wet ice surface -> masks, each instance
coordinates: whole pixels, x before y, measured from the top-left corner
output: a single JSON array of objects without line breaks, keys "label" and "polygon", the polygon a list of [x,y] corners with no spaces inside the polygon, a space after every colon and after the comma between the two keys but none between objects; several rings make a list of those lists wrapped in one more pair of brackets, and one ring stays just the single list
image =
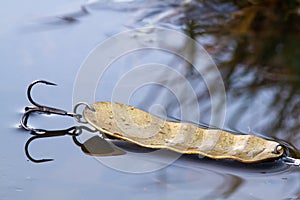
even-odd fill
[{"label": "wet ice surface", "polygon": [[[36,164],[27,161],[23,148],[29,134],[17,128],[22,109],[29,104],[26,98],[26,86],[35,79],[45,79],[59,83],[58,87],[37,86],[34,90],[34,97],[40,102],[69,110],[72,110],[72,98],[73,84],[80,66],[94,46],[112,35],[135,26],[134,22],[139,4],[134,2],[130,2],[131,8],[126,10],[126,4],[100,5],[91,5],[83,9],[84,1],[75,1],[27,2],[22,4],[11,1],[0,7],[3,16],[0,21],[2,29],[0,33],[2,70],[1,83],[2,102],[1,115],[1,133],[0,199],[87,199],[96,198],[117,199],[139,199],[143,198],[162,199],[297,199],[299,195],[299,169],[289,168],[279,163],[250,166],[228,161],[216,161],[185,155],[168,165],[168,154],[149,156],[134,146],[135,151],[119,157],[96,159],[84,154],[75,146],[70,138],[66,137],[43,139],[33,142],[30,149],[36,158],[52,157],[56,160],[50,163]],[[97,101],[111,99],[112,90],[120,77],[134,66],[149,62],[170,65],[170,59],[175,59],[166,53],[154,51],[150,53],[147,50],[118,60],[112,64],[99,84],[95,96]],[[168,116],[180,117],[179,104],[171,93],[158,86],[146,86],[133,94],[130,104],[145,110],[151,110],[151,106],[156,103],[164,105]],[[263,135],[273,135],[265,132],[256,122],[267,120],[258,107],[263,106],[266,99],[270,98],[267,91],[258,95],[251,108],[257,113],[255,123],[249,109],[242,121],[232,127],[229,122],[234,113],[230,110],[237,104],[243,104],[243,102],[231,103],[227,109],[227,121],[225,128],[245,132],[254,132]],[[46,128],[64,128],[74,125],[73,120],[60,117],[36,116],[31,119],[31,125]],[[158,167],[167,165],[163,168],[149,173],[125,173],[102,164],[110,160],[117,166],[139,169],[150,166]],[[208,97],[202,95],[206,102],[201,104],[201,120],[206,123],[210,120]],[[199,92],[203,83],[194,76],[189,76],[195,90]],[[299,148],[299,140],[286,140]],[[160,20],[164,17],[170,15],[159,15]],[[155,113],[164,115],[164,110]]]}]

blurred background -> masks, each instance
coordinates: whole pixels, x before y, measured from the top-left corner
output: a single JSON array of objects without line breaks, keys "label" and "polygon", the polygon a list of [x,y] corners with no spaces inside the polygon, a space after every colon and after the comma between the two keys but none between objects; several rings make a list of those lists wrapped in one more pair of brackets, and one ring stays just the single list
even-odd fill
[{"label": "blurred background", "polygon": [[[0,89],[2,93],[1,124],[1,133],[0,199],[86,199],[91,198],[122,199],[183,199],[299,199],[299,169],[279,163],[270,163],[251,165],[246,165],[230,161],[217,161],[195,157],[183,156],[167,167],[150,173],[134,174],[117,171],[104,165],[92,157],[81,152],[68,137],[45,139],[34,142],[30,148],[35,157],[54,157],[55,161],[50,163],[36,164],[28,161],[24,153],[24,145],[30,135],[17,127],[24,107],[29,104],[26,97],[26,88],[29,83],[37,79],[44,79],[58,83],[58,87],[37,86],[34,90],[34,97],[39,102],[72,111],[72,99],[73,85],[81,65],[95,46],[110,37],[122,31],[145,27],[163,27],[182,32],[199,42],[213,59],[222,75],[226,93],[226,117],[222,128],[234,132],[257,135],[282,142],[294,150],[295,155],[300,147],[299,126],[300,31],[299,18],[300,12],[298,0],[281,1],[277,0],[251,0],[229,1],[225,0],[195,1],[124,0],[106,1],[102,0],[88,1],[71,0],[44,2],[31,0],[23,3],[15,1],[5,2],[1,8],[0,31],[2,71]],[[144,110],[151,111],[152,106],[158,104],[162,106],[168,119],[180,119],[182,105],[185,109],[194,108],[194,103],[199,104],[200,120],[192,122],[201,125],[209,125],[211,117],[211,100],[216,93],[211,94],[200,74],[189,63],[167,52],[144,50],[126,55],[112,63],[100,81],[95,96],[96,101],[110,101],[113,89],[121,77],[136,66],[149,63],[159,63],[173,68],[188,80],[197,96],[196,102],[190,102],[176,76],[158,73],[154,75],[159,83],[167,83],[179,89],[175,95],[160,85],[149,85],[139,88],[131,97],[128,103]],[[34,116],[30,122],[34,127],[51,128],[64,128],[74,125],[73,120],[54,116]],[[180,43],[183,51],[197,63],[197,48],[187,43]],[[148,165],[158,161],[145,158],[144,154],[135,153],[135,157]],[[136,37],[143,42],[154,42],[159,40],[148,41],[147,33],[138,33]],[[183,104],[178,103],[177,96],[183,97]],[[148,74],[136,78],[143,80]]]}]

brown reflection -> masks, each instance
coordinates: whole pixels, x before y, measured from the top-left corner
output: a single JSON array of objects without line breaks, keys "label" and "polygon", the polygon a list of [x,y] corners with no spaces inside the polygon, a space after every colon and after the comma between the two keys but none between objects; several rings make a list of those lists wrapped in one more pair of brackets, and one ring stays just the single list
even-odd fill
[{"label": "brown reflection", "polygon": [[[299,123],[290,125],[292,120],[299,120],[299,92],[300,62],[297,61],[300,55],[300,40],[299,35],[300,31],[299,1],[295,0],[284,1],[270,0],[268,1],[241,1],[236,4],[233,0],[229,5],[227,1],[212,1],[205,6],[216,9],[211,9],[210,14],[214,13],[213,17],[208,17],[208,21],[215,21],[219,22],[206,27],[205,24],[198,23],[197,13],[191,15],[187,14],[185,21],[195,23],[187,31],[192,35],[204,36],[209,35],[214,37],[215,42],[206,45],[206,47],[214,56],[219,61],[218,66],[223,71],[227,92],[231,94],[236,99],[242,98],[245,99],[245,104],[250,104],[257,94],[265,90],[272,90],[272,101],[267,106],[270,111],[275,111],[277,117],[268,119],[268,124],[273,124],[269,128],[268,132],[264,133],[270,136],[280,137],[290,141],[292,141],[299,129]],[[233,10],[224,14],[219,12],[217,8],[228,5]],[[242,113],[246,109],[248,105],[242,105],[235,113]],[[241,114],[237,114],[234,120],[237,124]],[[241,81],[242,78],[247,78],[247,81]],[[284,131],[286,135],[278,135]],[[195,13],[198,9],[192,9]],[[218,16],[219,20],[215,20]]]},{"label": "brown reflection", "polygon": [[84,153],[93,156],[110,156],[121,155],[125,154],[125,152],[118,148],[117,148],[113,145],[107,141],[103,138],[100,137],[96,135],[86,140],[83,144],[79,143],[79,145]]},{"label": "brown reflection", "polygon": [[[263,105],[267,111],[264,119],[257,119],[263,121],[267,121],[262,125],[264,132],[262,134],[286,140],[290,142],[298,139],[297,134],[300,128],[299,118],[300,108],[300,100],[299,96],[300,78],[300,22],[300,4],[299,0],[290,0],[286,1],[274,0],[246,0],[238,1],[213,0],[209,1],[189,1],[173,3],[169,5],[168,14],[163,15],[166,6],[161,6],[161,2],[155,4],[156,1],[152,1],[152,8],[156,4],[156,13],[150,11],[144,15],[145,19],[152,15],[163,16],[157,23],[166,26],[166,24],[178,25],[183,28],[186,33],[193,38],[197,39],[213,57],[222,73],[226,87],[226,90],[232,101],[242,101],[243,104],[236,108],[234,118],[230,120],[233,126],[239,122],[246,110],[250,108],[253,101],[263,92],[268,92],[269,99]],[[161,12],[158,12],[158,7],[161,7]],[[173,8],[173,13],[169,10]]]}]

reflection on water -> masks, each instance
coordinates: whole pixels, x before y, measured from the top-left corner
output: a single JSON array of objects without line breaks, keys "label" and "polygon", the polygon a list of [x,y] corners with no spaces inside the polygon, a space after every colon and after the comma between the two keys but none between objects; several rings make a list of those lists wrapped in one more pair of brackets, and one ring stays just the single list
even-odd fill
[{"label": "reflection on water", "polygon": [[65,13],[61,15],[55,16],[51,16],[47,18],[46,17],[38,20],[39,24],[52,25],[66,25],[66,23],[74,23],[79,21],[79,19],[89,14],[89,13],[85,6],[81,6],[81,7],[79,10],[68,13]]},{"label": "reflection on water", "polygon": [[[7,113],[1,122],[7,127],[19,120],[19,113],[12,115],[12,108],[16,110],[27,104],[24,94],[25,88],[30,81],[40,78],[54,80],[64,86],[60,93],[54,93],[63,98],[55,98],[47,92],[39,93],[43,99],[66,107],[70,106],[72,86],[78,67],[91,48],[100,41],[126,27],[140,27],[146,25],[157,25],[184,31],[193,38],[197,39],[213,57],[224,77],[227,95],[227,116],[224,128],[234,131],[258,134],[284,140],[299,148],[300,139],[297,135],[299,128],[299,98],[298,94],[299,68],[299,1],[294,0],[284,1],[269,0],[265,1],[226,1],[222,0],[202,1],[173,1],[173,2],[149,0],[150,1],[111,1],[105,4],[101,1],[88,2],[83,5],[86,12],[79,7],[73,10],[75,14],[66,12],[48,19],[36,25],[46,29],[43,33],[36,31],[35,27],[29,26],[27,30],[33,28],[32,33],[23,33],[18,20],[11,23],[18,31],[9,29],[13,43],[3,42],[12,49],[3,50],[5,64],[12,68],[7,75],[14,75],[17,71],[25,75],[23,80],[18,77],[8,78],[15,80],[18,87],[7,84],[1,86],[2,91],[8,92],[9,96],[3,95],[6,105],[16,104],[12,106],[4,106],[3,112]],[[24,160],[22,147],[29,136],[22,132],[6,127],[3,131],[2,147],[6,149],[1,156],[1,182],[0,199],[40,199],[41,195],[47,199],[83,199],[100,197],[114,199],[119,198],[132,199],[136,198],[167,199],[295,199],[299,198],[299,168],[290,168],[279,162],[254,165],[245,165],[229,161],[217,161],[184,156],[168,167],[152,173],[136,175],[122,173],[106,167],[75,150],[67,139],[35,142],[31,150],[37,158],[55,154],[56,161],[45,165],[33,165]],[[208,124],[210,117],[210,107],[209,94],[201,77],[191,69],[188,63],[154,53],[142,52],[136,55],[139,61],[151,61],[173,66],[189,80],[201,104],[201,121]],[[157,86],[145,86],[144,91],[136,91],[131,102],[148,111],[154,103],[165,105],[168,116],[178,118],[181,113],[173,96]],[[119,68],[112,68],[104,89],[99,86],[100,92],[96,94],[99,99],[109,97],[114,84],[113,80],[137,63],[120,59],[117,63]],[[49,120],[34,118],[41,127],[49,126]],[[67,27],[72,24],[73,29],[53,30],[54,26]],[[186,51],[194,60],[193,47],[189,46]],[[62,119],[53,124],[64,126],[69,121]],[[168,80],[180,90],[180,81]],[[157,79],[169,80],[167,75],[157,75]],[[17,17],[30,21],[29,16],[24,14]],[[184,105],[188,106],[191,102],[187,98]],[[143,153],[139,160],[146,159]],[[20,8],[20,12],[25,12],[26,8]],[[114,19],[106,23],[108,17]],[[85,22],[81,16],[87,16]],[[16,54],[21,59],[15,59]],[[138,152],[138,148],[131,151]],[[157,98],[152,98],[154,93]],[[155,161],[144,161],[150,163]]]},{"label": "reflection on water", "polygon": [[[299,22],[299,1],[295,0],[284,2],[274,0],[266,1],[225,1],[221,0],[207,1],[176,1],[171,3],[151,0],[153,1],[139,2],[130,7],[134,10],[138,10],[135,21],[127,26],[144,26],[155,25],[174,28],[185,31],[189,36],[198,40],[213,57],[223,75],[228,99],[229,114],[227,125],[230,129],[245,132],[254,132],[291,142],[296,146],[300,143],[300,139],[297,134],[299,127],[299,91],[298,87],[300,74],[298,58],[300,54],[300,40],[298,36],[300,31]],[[108,7],[123,10],[127,8],[121,3],[112,1],[109,6],[102,1],[86,4],[95,9],[103,9]],[[183,46],[182,49],[190,49],[189,55],[194,57],[195,49],[190,46]],[[251,122],[247,131],[239,125]],[[179,71],[187,68],[186,64],[180,63]],[[208,92],[196,92],[203,98]],[[258,111],[251,109],[258,106],[262,109]],[[184,72],[186,76],[190,76],[189,72]],[[260,120],[256,121],[258,115]],[[196,76],[188,78],[192,79]]]},{"label": "reflection on water", "polygon": [[[73,140],[74,144],[81,148],[82,152],[88,155],[93,156],[109,156],[122,155],[126,153],[112,144],[108,142],[104,139],[102,135],[95,135],[96,131],[89,128],[85,126],[74,126],[67,129],[47,131],[45,130],[36,132],[33,129],[30,134],[34,135],[28,139],[25,145],[25,152],[28,159],[33,162],[37,163],[53,161],[53,159],[46,158],[38,159],[33,158],[29,150],[29,145],[35,140],[46,138],[52,138],[62,136],[71,136]],[[85,137],[90,137],[83,142],[80,142],[77,137]],[[91,137],[91,133],[95,133],[92,135]]]},{"label": "reflection on water", "polygon": [[[234,113],[230,117],[228,124],[234,129],[238,129],[238,123],[242,121],[254,121],[258,114],[263,117],[256,124],[254,132],[262,132],[262,134],[292,142],[296,145],[300,145],[298,136],[299,128],[299,97],[300,63],[298,59],[300,55],[300,41],[299,36],[300,30],[299,1],[295,0],[287,1],[231,1],[216,0],[212,1],[195,1],[171,3],[166,10],[161,1],[150,1],[157,7],[155,12],[151,8],[147,13],[147,7],[141,18],[145,20],[166,14],[157,21],[153,20],[151,22],[161,25],[170,24],[175,24],[182,28],[186,33],[200,42],[213,57],[223,74],[230,106],[235,107]],[[252,112],[253,105],[257,100],[261,101],[262,112],[253,113],[251,118],[248,113]],[[240,104],[232,102],[244,102]]]}]

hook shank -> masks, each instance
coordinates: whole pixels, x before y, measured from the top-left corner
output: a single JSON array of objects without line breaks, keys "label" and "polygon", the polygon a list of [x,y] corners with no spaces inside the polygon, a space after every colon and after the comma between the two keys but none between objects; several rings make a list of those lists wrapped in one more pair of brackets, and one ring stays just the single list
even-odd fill
[{"label": "hook shank", "polygon": [[42,80],[36,80],[29,85],[27,91],[27,95],[28,99],[34,106],[27,107],[25,108],[25,112],[22,117],[20,123],[22,127],[26,130],[34,132],[37,134],[38,133],[45,132],[41,129],[38,129],[32,128],[27,125],[28,119],[31,113],[38,112],[38,113],[51,114],[55,114],[60,115],[73,117],[76,119],[80,119],[82,116],[78,114],[74,113],[70,113],[64,110],[47,106],[39,104],[33,100],[31,93],[33,86],[39,83],[45,84],[48,85],[56,86],[56,84],[48,81]]},{"label": "hook shank", "polygon": [[[28,86],[27,93],[28,100],[39,109],[40,112],[42,112],[50,114],[67,115],[73,117],[77,114],[72,113],[68,113],[67,111],[60,109],[55,108],[42,105],[34,101],[31,95],[31,91],[34,85],[39,84],[37,83],[42,83],[48,85],[56,86],[57,84],[48,81],[42,80],[37,80],[33,82]],[[26,109],[31,109],[31,107],[27,107]]]}]

